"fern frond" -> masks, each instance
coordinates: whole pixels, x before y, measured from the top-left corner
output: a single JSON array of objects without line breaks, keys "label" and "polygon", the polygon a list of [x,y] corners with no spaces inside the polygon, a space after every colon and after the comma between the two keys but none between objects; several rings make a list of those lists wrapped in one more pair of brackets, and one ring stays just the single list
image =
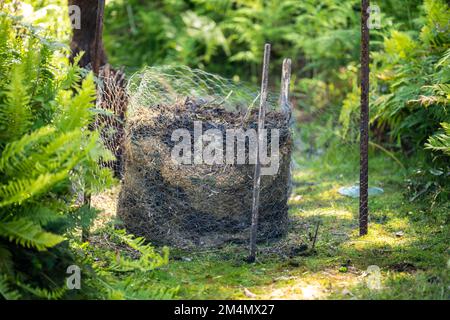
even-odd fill
[{"label": "fern frond", "polygon": [[0,141],[7,142],[12,141],[23,135],[30,127],[31,123],[31,110],[29,104],[31,98],[28,92],[28,88],[25,84],[25,80],[26,76],[24,71],[20,66],[20,65],[13,68],[10,82],[5,91],[5,98],[2,104],[0,102]]},{"label": "fern frond", "polygon": [[44,203],[33,203],[33,202],[25,204],[18,209],[13,208],[13,216],[16,218],[25,218],[33,222],[42,226],[45,226],[60,219],[64,218],[63,212],[60,208],[67,205],[61,201],[50,199],[46,199]]},{"label": "fern frond", "polygon": [[0,171],[7,175],[13,176],[17,177],[17,173],[29,172],[31,166],[36,160],[27,155],[27,151],[35,147],[38,142],[42,139],[48,137],[55,132],[55,129],[49,126],[46,126],[23,136],[19,139],[6,145],[0,157]]},{"label": "fern frond", "polygon": [[125,230],[113,230],[113,236],[126,245],[140,253],[140,258],[137,260],[133,260],[127,257],[115,256],[112,263],[110,269],[114,271],[125,272],[136,270],[144,272],[149,271],[162,266],[168,263],[169,251],[167,247],[164,247],[162,255],[155,252],[154,247],[149,244],[145,244],[145,239],[141,237],[137,237],[127,234]]},{"label": "fern frond", "polygon": [[10,274],[13,268],[13,264],[11,251],[5,246],[0,244],[0,274],[2,273],[6,274]]},{"label": "fern frond", "polygon": [[441,123],[442,128],[441,132],[438,133],[430,137],[425,145],[425,148],[436,152],[439,151],[447,155],[448,156],[450,156],[450,123]]},{"label": "fern frond", "polygon": [[79,160],[83,156],[84,152],[80,152],[80,146],[83,142],[83,133],[79,130],[72,130],[74,131],[61,133],[52,141],[42,149],[41,153],[36,156],[42,166],[42,172],[53,172],[62,168],[69,170],[73,168],[75,162]]},{"label": "fern frond", "polygon": [[84,53],[80,51],[74,58],[72,63],[68,65],[67,70],[65,70],[64,74],[61,75],[62,77],[60,88],[63,90],[75,89],[81,81],[82,80],[81,75],[82,68],[79,66],[79,62],[81,59]]},{"label": "fern frond", "polygon": [[445,51],[445,52],[441,58],[436,65],[437,68],[439,68],[450,64],[450,49],[449,49]]},{"label": "fern frond", "polygon": [[62,180],[68,177],[68,170],[64,170],[53,174],[48,173],[39,175],[36,179],[18,179],[9,181],[6,185],[0,185],[0,208],[12,204],[22,204],[24,201],[41,194],[48,190]]},{"label": "fern frond", "polygon": [[8,283],[8,277],[5,275],[0,274],[0,296],[7,300],[17,300],[21,298],[21,296],[19,292],[11,289]]},{"label": "fern frond", "polygon": [[0,236],[24,247],[37,249],[39,251],[44,251],[55,246],[65,240],[64,237],[44,231],[40,226],[26,219],[19,219],[0,223]]},{"label": "fern frond", "polygon": [[164,300],[174,299],[179,291],[179,287],[171,288],[145,288],[144,286],[138,287],[136,285],[133,281],[122,281],[125,283],[114,283],[109,286],[107,300]]},{"label": "fern frond", "polygon": [[96,98],[96,93],[93,74],[91,72],[82,83],[81,88],[77,89],[77,93],[73,96],[71,91],[61,91],[58,97],[58,102],[60,106],[60,111],[55,122],[56,127],[62,132],[66,132],[87,126],[92,119],[93,114],[90,110]]},{"label": "fern frond", "polygon": [[18,282],[17,285],[37,297],[49,300],[55,300],[60,298],[64,295],[67,290],[65,287],[58,288],[54,289],[51,289],[35,287],[28,285],[24,283]]}]

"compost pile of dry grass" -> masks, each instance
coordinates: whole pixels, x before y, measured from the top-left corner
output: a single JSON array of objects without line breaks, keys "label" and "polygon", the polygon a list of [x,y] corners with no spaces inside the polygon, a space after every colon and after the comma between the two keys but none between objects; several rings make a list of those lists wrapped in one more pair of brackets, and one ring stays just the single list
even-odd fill
[{"label": "compost pile of dry grass", "polygon": [[[155,243],[184,248],[201,246],[206,247],[217,246],[226,242],[248,242],[251,218],[254,165],[247,164],[241,165],[193,165],[177,164],[171,160],[171,151],[175,143],[171,139],[172,132],[176,129],[185,128],[193,134],[194,121],[203,121],[203,131],[213,128],[222,131],[224,143],[226,129],[240,128],[244,129],[257,128],[257,109],[246,116],[242,113],[226,111],[220,104],[207,104],[190,99],[185,100],[176,104],[137,108],[127,122],[125,145],[125,170],[118,205],[118,214],[128,230]],[[266,118],[266,129],[280,129],[280,163],[278,173],[272,176],[262,176],[260,200],[258,241],[267,240],[281,236],[287,230],[288,214],[288,187],[290,171],[291,137],[286,118],[281,112],[268,111]]]}]

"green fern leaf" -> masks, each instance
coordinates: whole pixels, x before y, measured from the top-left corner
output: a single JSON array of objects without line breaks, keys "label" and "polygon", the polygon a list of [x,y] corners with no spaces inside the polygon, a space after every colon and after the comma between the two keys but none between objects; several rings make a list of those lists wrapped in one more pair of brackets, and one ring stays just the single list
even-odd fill
[{"label": "green fern leaf", "polygon": [[49,300],[55,300],[60,298],[63,297],[64,293],[66,292],[66,288],[64,287],[53,289],[35,287],[19,282],[18,281],[17,285],[37,297]]},{"label": "green fern leaf", "polygon": [[21,298],[20,294],[16,291],[11,289],[10,288],[8,284],[8,277],[5,275],[0,274],[0,296],[7,300],[17,300]]},{"label": "green fern leaf", "polygon": [[5,185],[0,185],[0,208],[12,204],[21,204],[25,201],[33,197],[35,197],[47,191],[56,184],[62,180],[68,177],[69,172],[67,169],[53,174],[41,174],[35,179],[19,179],[10,181]]},{"label": "green fern leaf", "polygon": [[82,83],[82,87],[77,89],[77,93],[73,96],[71,91],[61,91],[58,97],[58,102],[61,107],[61,111],[55,122],[56,127],[63,132],[67,132],[87,126],[92,119],[93,114],[90,110],[96,97],[96,92],[93,74],[91,72]]},{"label": "green fern leaf", "polygon": [[7,175],[18,177],[17,173],[29,173],[31,165],[36,161],[31,157],[27,156],[27,151],[35,147],[38,142],[44,138],[49,137],[56,130],[50,126],[46,126],[23,136],[19,140],[12,142],[5,146],[0,158],[0,170]]},{"label": "green fern leaf", "polygon": [[11,252],[6,246],[0,245],[0,273],[11,273],[13,266],[12,256]]},{"label": "green fern leaf", "polygon": [[18,244],[24,247],[30,248],[32,247],[40,251],[44,251],[55,246],[65,240],[64,237],[44,231],[40,226],[26,219],[20,219],[1,223],[0,224],[0,236]]},{"label": "green fern leaf", "polygon": [[30,98],[27,87],[25,84],[25,79],[26,77],[25,72],[20,65],[12,69],[11,80],[5,91],[6,98],[2,105],[0,103],[0,141],[8,142],[16,139],[24,134],[29,129],[31,122],[31,111],[29,106]]},{"label": "green fern leaf", "polygon": [[156,269],[168,263],[169,253],[168,248],[164,247],[162,255],[155,252],[154,247],[149,244],[145,244],[145,239],[141,237],[134,237],[133,235],[127,234],[125,230],[114,230],[112,235],[122,242],[140,253],[140,258],[137,260],[133,260],[126,257],[116,256],[111,266],[111,270],[125,272],[136,270],[139,270],[144,272]]}]

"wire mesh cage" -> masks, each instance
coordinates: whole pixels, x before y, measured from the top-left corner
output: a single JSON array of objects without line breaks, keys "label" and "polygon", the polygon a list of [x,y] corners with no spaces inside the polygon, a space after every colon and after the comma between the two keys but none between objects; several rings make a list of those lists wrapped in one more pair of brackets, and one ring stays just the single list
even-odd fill
[{"label": "wire mesh cage", "polygon": [[[195,162],[196,144],[205,136],[195,137],[196,126],[202,131],[214,130],[220,139],[221,151],[225,153],[228,130],[237,129],[245,133],[257,129],[259,92],[246,86],[203,71],[182,67],[165,67],[147,68],[131,77],[128,86],[130,101],[124,142],[124,173],[118,205],[118,216],[130,231],[155,243],[187,248],[201,246],[209,247],[221,245],[225,242],[247,242],[251,220],[254,164],[250,160],[252,153],[249,139],[244,136],[244,164],[223,162],[213,163]],[[258,240],[267,240],[279,237],[286,231],[288,223],[287,206],[292,144],[288,116],[279,110],[278,95],[269,95],[265,127],[269,131],[278,130],[278,168],[274,175],[263,176],[261,183],[260,218]],[[185,164],[173,160],[173,151],[177,143],[172,134],[181,129],[189,134],[189,161]],[[237,147],[230,158],[235,159],[239,156]],[[267,143],[272,147],[272,136],[267,135]]]}]

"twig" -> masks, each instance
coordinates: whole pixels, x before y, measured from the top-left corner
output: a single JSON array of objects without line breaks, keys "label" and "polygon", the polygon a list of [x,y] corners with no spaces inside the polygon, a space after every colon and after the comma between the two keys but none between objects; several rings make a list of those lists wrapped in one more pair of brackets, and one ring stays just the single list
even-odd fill
[{"label": "twig", "polygon": [[320,227],[320,221],[317,221],[316,228],[315,227],[315,232],[312,245],[311,247],[311,251],[313,251],[315,247],[317,239],[319,227]]},{"label": "twig", "polygon": [[270,56],[270,44],[265,44],[264,51],[263,70],[262,74],[261,93],[259,110],[258,121],[258,140],[256,150],[256,161],[254,177],[254,181],[252,209],[252,216],[250,240],[250,254],[248,258],[248,262],[255,262],[256,258],[256,245],[259,209],[260,186],[261,180],[261,167],[259,151],[260,150],[260,146],[264,141],[263,129],[264,129],[266,106],[268,91],[269,64]]}]

